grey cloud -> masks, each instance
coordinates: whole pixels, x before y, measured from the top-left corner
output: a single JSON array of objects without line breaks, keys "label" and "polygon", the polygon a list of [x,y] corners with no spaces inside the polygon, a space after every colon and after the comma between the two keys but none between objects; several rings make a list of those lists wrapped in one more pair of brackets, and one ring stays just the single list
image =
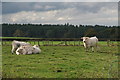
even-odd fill
[{"label": "grey cloud", "polygon": [[28,11],[33,10],[31,8],[31,4],[26,2],[22,3],[24,2],[3,2],[2,5],[2,12],[3,14],[16,13],[22,11]]},{"label": "grey cloud", "polygon": [[9,2],[1,4],[3,5],[2,8],[3,12],[2,10],[3,14],[5,14],[14,13],[22,11],[47,11],[52,10],[61,9],[65,8],[60,1],[59,3],[56,2],[51,3],[45,2],[37,2],[39,3],[33,2]]},{"label": "grey cloud", "polygon": [[3,22],[16,23],[64,23],[69,22],[73,24],[96,24],[117,25],[117,6],[118,6],[116,2],[36,2],[16,2],[18,3],[12,2],[14,3],[3,3]]},{"label": "grey cloud", "polygon": [[22,11],[48,11],[53,10],[57,10],[61,9],[60,10],[68,8],[75,8],[81,12],[85,13],[88,12],[97,13],[102,7],[109,8],[114,8],[112,9],[116,8],[112,5],[116,4],[117,6],[117,3],[115,2],[110,3],[112,2],[97,2],[99,3],[95,2],[37,2],[39,3],[33,2],[9,2],[7,3],[3,3],[2,9],[3,11],[2,10],[3,14],[5,14],[14,13]]},{"label": "grey cloud", "polygon": [[5,1],[1,1],[4,2],[118,2],[120,0],[3,0]]}]

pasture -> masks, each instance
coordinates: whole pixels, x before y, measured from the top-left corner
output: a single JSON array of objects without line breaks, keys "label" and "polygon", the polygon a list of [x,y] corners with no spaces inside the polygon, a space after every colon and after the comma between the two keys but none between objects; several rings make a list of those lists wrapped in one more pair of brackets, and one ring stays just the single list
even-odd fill
[{"label": "pasture", "polygon": [[[100,51],[98,52],[85,52],[83,46],[45,46],[41,45],[44,43],[40,42],[41,46],[40,47],[42,51],[43,52],[39,54],[25,55],[21,55],[11,54],[11,45],[10,47],[11,42],[7,42],[5,43],[10,45],[3,45],[2,48],[2,77],[5,78],[118,78],[118,54],[119,56],[118,50],[118,46],[107,46],[107,42],[103,41],[101,41],[100,43],[99,41],[100,47]],[[75,43],[71,41],[67,43],[73,44]],[[54,42],[55,44],[59,44],[59,41]],[[31,42],[31,44],[35,44],[38,42]],[[114,43],[117,44],[117,42]]]}]

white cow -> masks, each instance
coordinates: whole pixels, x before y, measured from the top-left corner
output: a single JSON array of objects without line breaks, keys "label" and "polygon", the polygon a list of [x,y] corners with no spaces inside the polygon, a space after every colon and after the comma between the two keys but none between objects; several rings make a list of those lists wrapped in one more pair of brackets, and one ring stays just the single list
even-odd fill
[{"label": "white cow", "polygon": [[29,45],[31,45],[29,43],[18,41],[14,40],[12,43],[12,51],[10,52],[14,53],[20,46]]},{"label": "white cow", "polygon": [[37,53],[41,53],[41,50],[39,46],[35,45],[33,47],[34,50],[31,52],[35,54]]},{"label": "white cow", "polygon": [[17,56],[18,55],[22,54],[26,54],[27,52],[24,46],[20,46],[16,51]]},{"label": "white cow", "polygon": [[32,46],[29,45],[25,45],[20,47],[16,50],[16,54],[18,55],[22,54],[26,55],[24,54],[33,54],[40,53],[41,52],[41,48],[40,50],[39,46],[36,45]]},{"label": "white cow", "polygon": [[84,37],[80,38],[83,39],[83,43],[86,50],[87,51],[90,49],[88,48],[92,48],[92,51],[94,51],[95,46],[97,49],[98,45],[97,47],[98,39],[95,35],[95,37]]}]

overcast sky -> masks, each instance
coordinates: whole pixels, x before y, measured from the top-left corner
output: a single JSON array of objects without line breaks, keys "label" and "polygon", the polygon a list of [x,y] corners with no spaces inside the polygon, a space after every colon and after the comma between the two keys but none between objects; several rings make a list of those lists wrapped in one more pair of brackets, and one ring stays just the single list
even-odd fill
[{"label": "overcast sky", "polygon": [[[98,24],[101,25],[118,25],[118,3],[116,2],[2,2],[2,22],[5,23],[34,23],[51,24],[63,24],[68,22],[69,23],[76,25],[82,24],[89,25],[89,24],[92,25]],[[111,0],[105,0],[108,1],[110,1]]]}]

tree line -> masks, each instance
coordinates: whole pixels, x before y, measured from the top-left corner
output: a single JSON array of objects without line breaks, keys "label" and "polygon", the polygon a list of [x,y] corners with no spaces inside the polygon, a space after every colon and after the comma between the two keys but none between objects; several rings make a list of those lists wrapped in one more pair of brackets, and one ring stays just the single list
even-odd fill
[{"label": "tree line", "polygon": [[119,33],[120,29],[120,27],[118,26],[111,26],[95,25],[73,25],[69,23],[61,24],[13,24],[3,23],[2,26],[2,36],[5,37],[26,37],[41,38],[79,38],[85,36],[89,36],[89,37],[93,36],[97,36],[99,38],[117,39],[118,38],[120,39]]}]

